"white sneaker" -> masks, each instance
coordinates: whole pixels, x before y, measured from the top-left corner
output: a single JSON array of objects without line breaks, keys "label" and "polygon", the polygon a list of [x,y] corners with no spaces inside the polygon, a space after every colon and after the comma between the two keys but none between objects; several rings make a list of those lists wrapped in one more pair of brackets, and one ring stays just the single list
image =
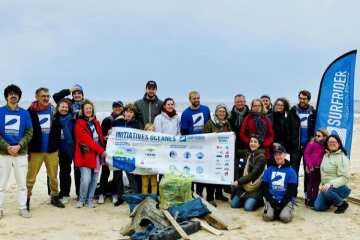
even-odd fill
[{"label": "white sneaker", "polygon": [[51,202],[51,197],[50,197],[46,200],[46,204],[50,204]]},{"label": "white sneaker", "polygon": [[84,204],[83,202],[79,201],[78,201],[76,205],[76,208],[82,208]]},{"label": "white sneaker", "polygon": [[64,205],[65,204],[69,203],[69,197],[63,197],[61,201]]},{"label": "white sneaker", "polygon": [[99,195],[98,204],[103,204],[105,200],[104,197],[104,195],[102,194]]},{"label": "white sneaker", "polygon": [[26,218],[31,218],[31,216],[28,210],[26,209],[19,209],[19,210],[18,214],[23,217]]},{"label": "white sneaker", "polygon": [[112,202],[115,203],[119,200],[118,199],[117,195],[113,194],[115,195],[112,195]]}]

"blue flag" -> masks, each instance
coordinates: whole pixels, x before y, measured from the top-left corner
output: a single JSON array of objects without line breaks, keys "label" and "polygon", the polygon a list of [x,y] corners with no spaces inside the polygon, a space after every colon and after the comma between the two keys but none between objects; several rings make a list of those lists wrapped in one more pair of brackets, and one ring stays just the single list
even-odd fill
[{"label": "blue flag", "polygon": [[321,81],[317,105],[317,115],[315,129],[323,128],[328,130],[329,134],[337,134],[340,138],[350,157],[352,139],[354,110],[354,83],[355,63],[357,50],[354,50],[341,56],[331,63],[324,73]]}]

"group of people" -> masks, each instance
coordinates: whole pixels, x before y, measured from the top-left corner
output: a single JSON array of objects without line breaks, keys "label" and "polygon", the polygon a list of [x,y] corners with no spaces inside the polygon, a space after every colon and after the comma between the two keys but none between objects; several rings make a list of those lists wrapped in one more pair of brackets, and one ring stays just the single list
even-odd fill
[{"label": "group of people", "polygon": [[[17,105],[23,92],[17,85],[10,85],[3,91],[7,104],[0,108],[0,220],[3,214],[6,184],[13,166],[19,190],[19,216],[30,218],[30,201],[37,174],[45,161],[48,179],[49,204],[63,209],[69,201],[71,182],[71,166],[74,160],[74,178],[77,197],[77,208],[87,207],[94,208],[94,196],[101,171],[98,204],[104,203],[108,192],[110,171],[109,167],[105,160],[107,140],[111,134],[112,127],[126,127],[149,131],[154,131],[175,136],[221,132],[234,132],[235,140],[235,178],[231,188],[231,208],[244,207],[246,211],[253,211],[263,205],[263,220],[268,221],[278,218],[284,222],[290,222],[293,218],[293,207],[297,192],[300,163],[303,157],[305,174],[304,188],[307,207],[319,211],[324,211],[333,205],[337,206],[335,213],[343,213],[349,205],[344,199],[351,193],[349,182],[349,160],[340,138],[336,135],[329,135],[325,129],[317,129],[314,139],[316,111],[310,104],[311,93],[303,89],[298,95],[299,103],[290,108],[290,102],[285,98],[278,98],[272,106],[270,95],[265,94],[252,101],[249,108],[246,104],[246,97],[242,94],[235,95],[234,105],[230,111],[225,104],[218,104],[212,115],[208,106],[200,105],[200,95],[196,90],[189,93],[190,106],[179,116],[175,109],[175,101],[171,98],[167,98],[163,101],[156,96],[157,86],[156,81],[147,81],[143,98],[125,105],[119,100],[113,102],[111,114],[100,123],[96,118],[95,106],[91,100],[85,99],[82,87],[77,85],[54,94],[53,98],[57,105],[55,109],[49,102],[51,96],[47,88],[38,88],[35,93],[35,100],[26,111]],[[126,172],[132,194],[144,193],[157,194],[157,175],[141,176]],[[216,207],[215,200],[228,201],[222,185],[195,183],[191,189],[202,197],[206,187],[206,200]],[[113,204],[117,207],[123,203],[124,186],[122,170],[114,170],[110,188]],[[286,153],[290,153],[290,161],[285,159]],[[60,180],[60,192],[59,188],[58,175]]]}]

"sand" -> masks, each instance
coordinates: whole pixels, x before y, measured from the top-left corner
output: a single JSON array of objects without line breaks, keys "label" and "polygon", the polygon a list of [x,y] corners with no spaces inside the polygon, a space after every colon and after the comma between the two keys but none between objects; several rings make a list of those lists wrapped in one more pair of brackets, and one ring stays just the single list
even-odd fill
[{"label": "sand", "polygon": [[[58,209],[45,203],[47,198],[46,179],[46,170],[43,164],[33,190],[33,196],[31,200],[31,219],[25,219],[17,215],[17,187],[13,173],[13,171],[8,182],[4,213],[4,217],[0,221],[0,239],[116,239],[120,239],[119,229],[130,222],[129,207],[125,204],[115,208],[108,198],[105,203],[101,205],[96,204],[96,209],[91,209],[86,207],[79,209],[75,208],[76,203],[74,189],[72,185],[71,200],[65,209]],[[218,210],[239,228],[229,231],[223,231],[223,235],[218,237],[204,231],[191,235],[191,239],[205,239],[209,240],[216,239],[360,239],[360,206],[350,203],[349,209],[343,214],[338,215],[333,213],[334,207],[325,212],[319,213],[304,207],[302,199],[298,199],[300,206],[295,208],[295,217],[291,223],[286,224],[276,221],[268,223],[261,220],[261,208],[254,212],[246,212],[242,209],[230,209],[230,202],[218,202]],[[358,118],[354,126],[352,151],[351,156],[351,173],[352,197],[360,198],[359,178],[360,168],[360,151],[357,147],[360,143],[360,122]],[[302,177],[299,182],[303,182]]]}]

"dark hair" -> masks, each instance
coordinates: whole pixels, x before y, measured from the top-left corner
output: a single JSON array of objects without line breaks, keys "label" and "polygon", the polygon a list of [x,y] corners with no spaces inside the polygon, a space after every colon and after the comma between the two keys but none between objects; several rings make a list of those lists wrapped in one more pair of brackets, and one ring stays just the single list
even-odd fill
[{"label": "dark hair", "polygon": [[331,137],[335,139],[336,139],[336,140],[339,145],[339,148],[347,157],[348,153],[347,155],[347,150],[345,149],[339,136],[334,134],[331,134],[331,136],[330,134],[326,140],[325,145],[326,143],[326,149],[330,151],[330,149],[328,147],[328,142]]},{"label": "dark hair", "polygon": [[310,102],[311,98],[311,93],[310,92],[306,90],[303,90],[299,92],[298,96],[300,99],[300,95],[303,95],[307,97]]},{"label": "dark hair", "polygon": [[8,86],[4,89],[4,96],[6,101],[7,99],[9,94],[13,92],[17,94],[19,96],[19,100],[21,99],[22,93],[21,89],[16,85],[12,84]]},{"label": "dark hair", "polygon": [[248,149],[251,150],[250,147],[250,142],[251,138],[255,138],[258,142],[259,143],[259,147],[258,149],[262,148],[263,144],[263,141],[261,136],[256,134],[252,134],[249,136],[249,140]]},{"label": "dark hair", "polygon": [[166,103],[169,101],[173,101],[173,102],[175,106],[175,101],[171,98],[166,98],[163,103],[163,107],[165,107]]},{"label": "dark hair", "polygon": [[287,99],[283,97],[276,99],[275,103],[274,104],[275,108],[278,101],[280,101],[284,103],[284,111],[287,113],[290,109],[290,104],[288,100],[289,99]]},{"label": "dark hair", "polygon": [[85,116],[84,113],[84,108],[86,104],[90,104],[92,107],[92,113],[91,117],[95,117],[96,113],[95,115],[95,107],[92,101],[88,99],[85,99],[82,104],[81,107],[81,109],[78,114],[80,116]]},{"label": "dark hair", "polygon": [[41,91],[48,92],[49,92],[49,89],[44,87],[41,87],[37,89],[35,93],[36,95],[37,97]]},{"label": "dark hair", "polygon": [[57,104],[56,108],[58,111],[61,104],[62,103],[66,103],[68,106],[69,112],[73,117],[74,115],[72,104],[70,100],[65,98],[64,98],[60,100]]}]

